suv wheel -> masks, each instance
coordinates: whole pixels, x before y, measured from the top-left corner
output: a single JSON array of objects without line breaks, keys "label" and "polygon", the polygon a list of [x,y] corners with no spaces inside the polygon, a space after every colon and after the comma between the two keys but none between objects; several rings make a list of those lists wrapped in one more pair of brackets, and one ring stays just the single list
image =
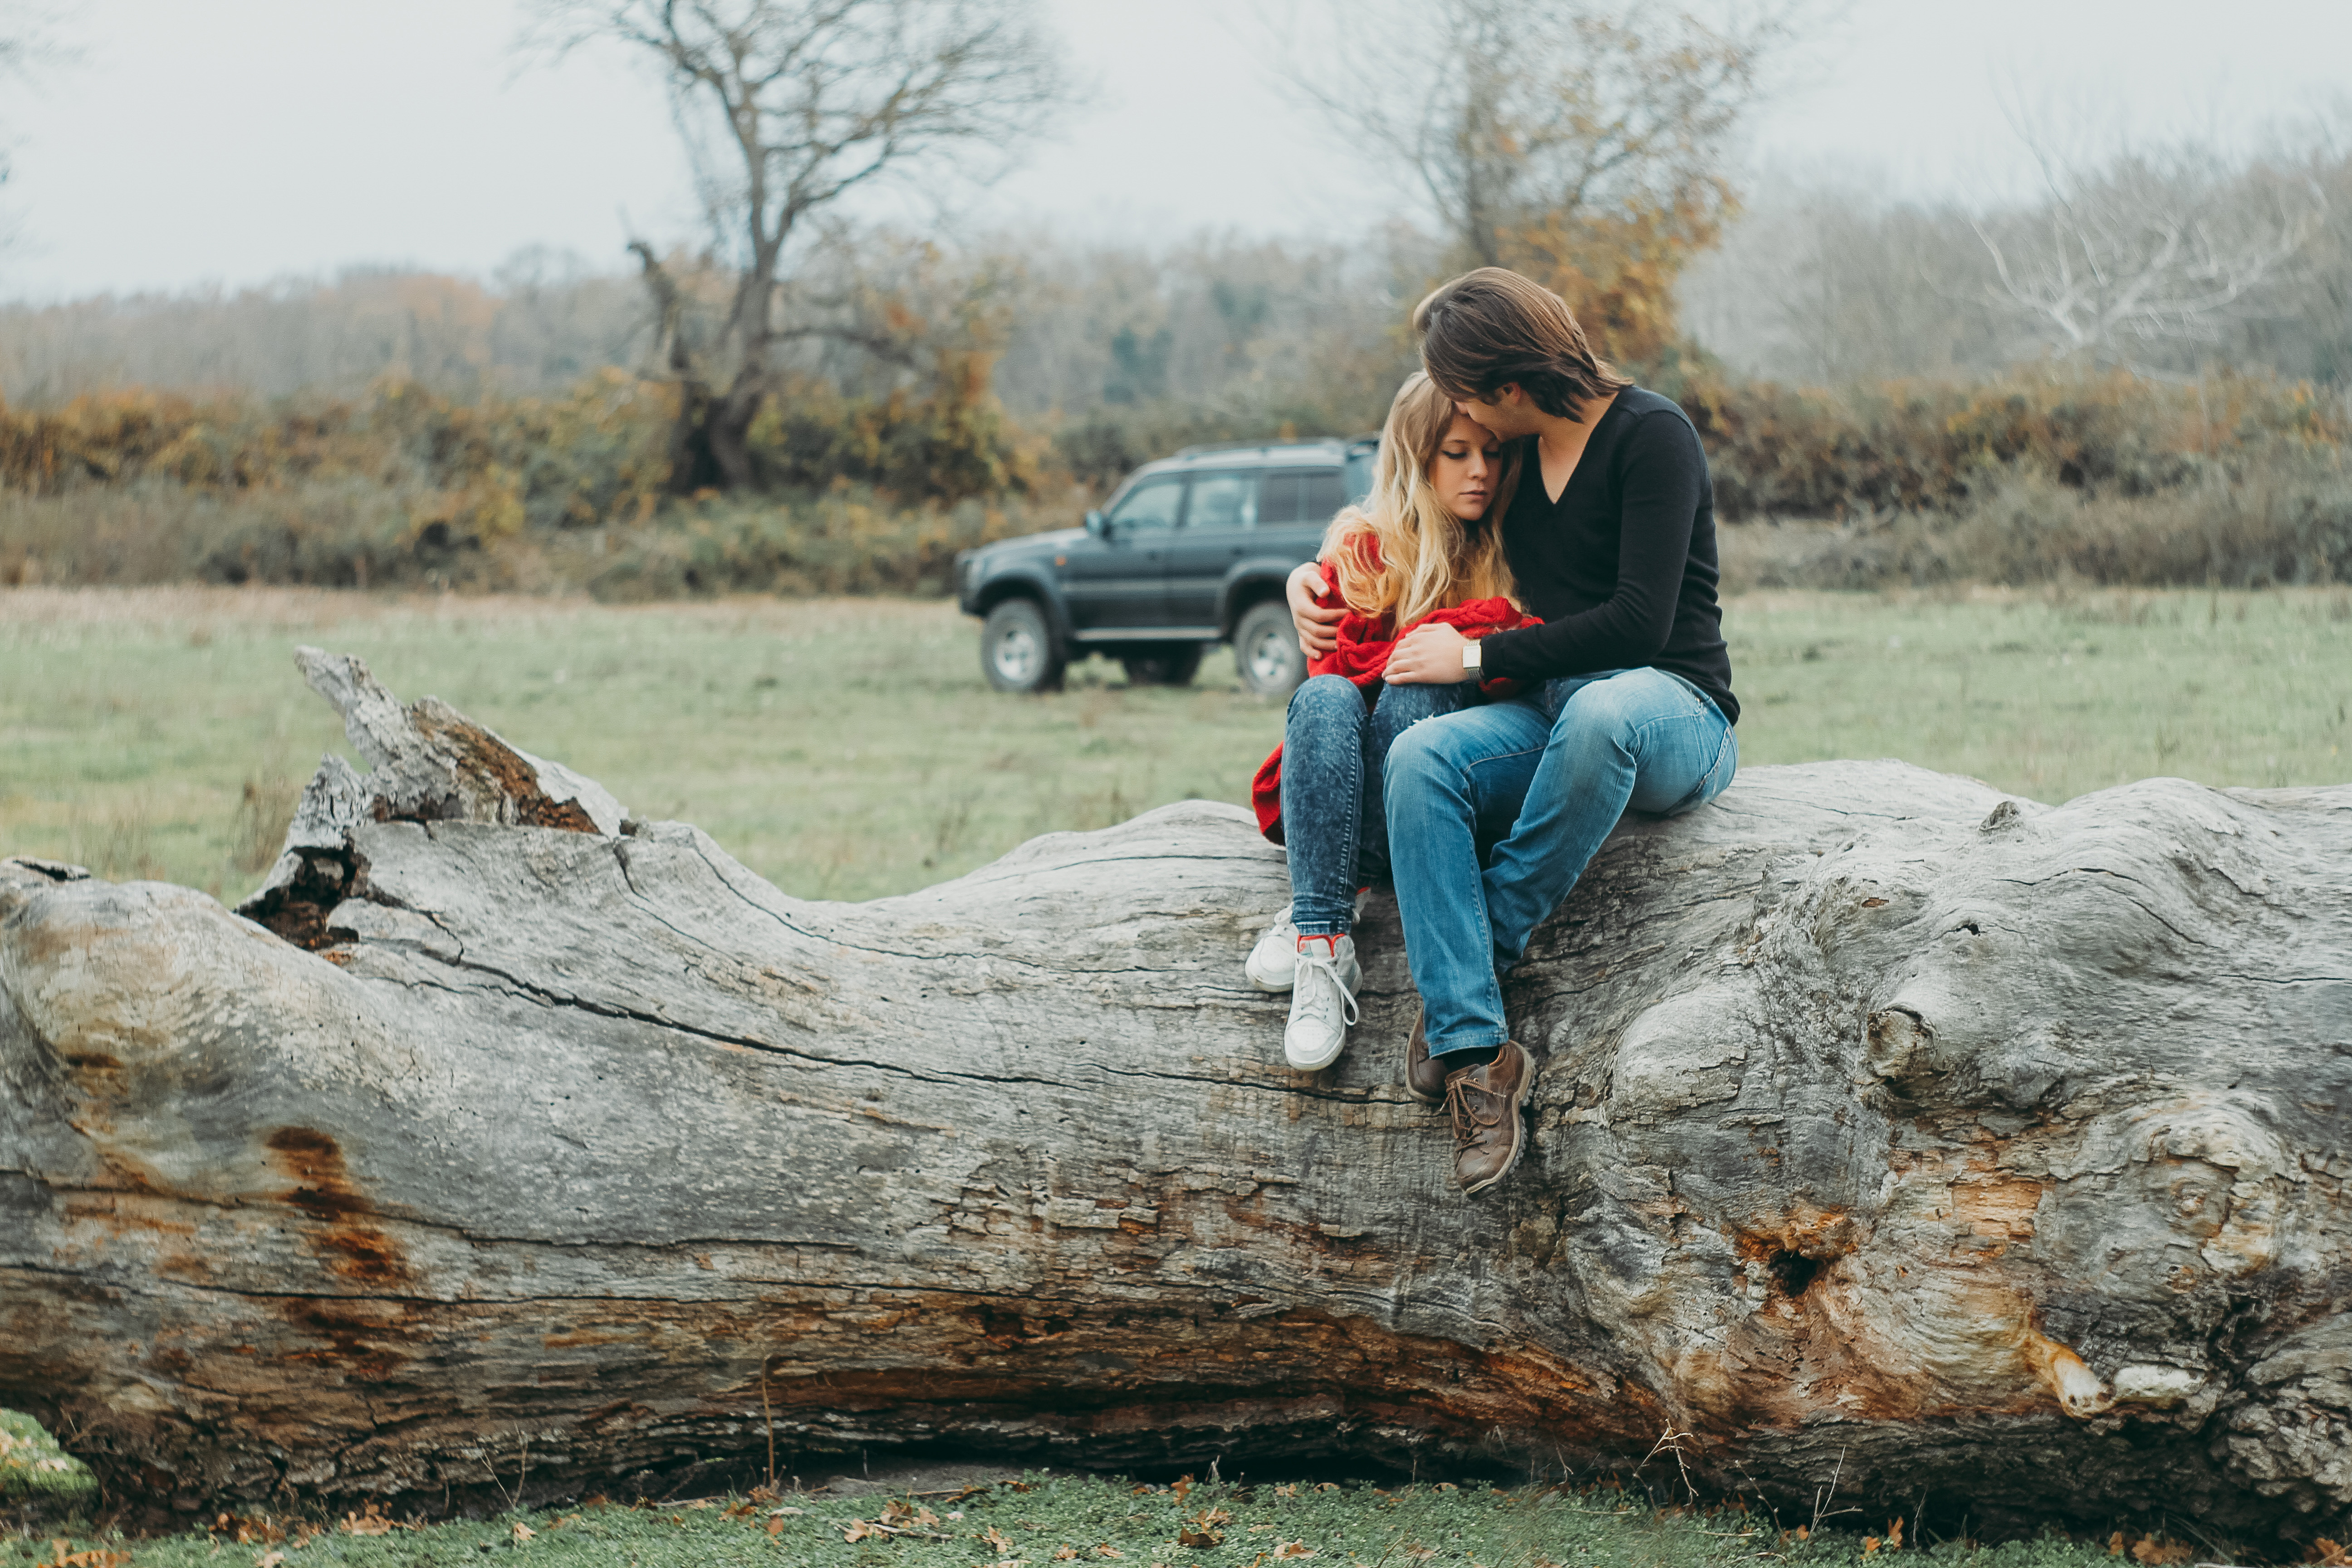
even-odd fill
[{"label": "suv wheel", "polygon": [[1131,685],[1186,685],[1192,680],[1203,658],[1203,647],[1198,643],[1155,645],[1120,657]]},{"label": "suv wheel", "polygon": [[1298,641],[1298,634],[1283,601],[1265,601],[1252,606],[1239,618],[1232,640],[1236,668],[1245,688],[1267,698],[1286,699],[1307,678],[1307,661]]},{"label": "suv wheel", "polygon": [[1003,692],[1028,692],[1056,689],[1060,686],[1065,666],[1063,652],[1040,607],[1031,599],[1015,597],[1001,602],[987,614],[981,640],[981,664],[990,686]]}]

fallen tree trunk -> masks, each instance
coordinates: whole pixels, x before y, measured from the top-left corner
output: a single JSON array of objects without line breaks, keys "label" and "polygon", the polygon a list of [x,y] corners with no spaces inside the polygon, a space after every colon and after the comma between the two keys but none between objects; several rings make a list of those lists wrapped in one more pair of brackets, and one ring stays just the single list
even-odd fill
[{"label": "fallen tree trunk", "polygon": [[2352,790],[2238,792],[2152,780],[2050,809],[1893,763],[1755,769],[1706,811],[1622,826],[1510,983],[1511,1016],[1543,1064],[1528,1163],[1490,1195],[1455,1194],[1444,1123],[1399,1086],[1412,994],[1390,903],[1364,927],[1365,1018],[1334,1071],[1293,1075],[1278,1051],[1284,1001],[1249,989],[1240,959],[1287,894],[1283,860],[1233,807],[1189,803],[1097,833],[1048,835],[955,883],[856,906],[787,898],[686,825],[625,822],[612,797],[428,701],[404,710],[353,661],[304,654],[373,773],[325,763],[250,921],[193,891],[21,860],[0,864],[0,1400],[47,1419],[118,1488],[184,1510],[226,1497],[480,1496],[522,1456],[540,1487],[597,1488],[787,1450],[954,1441],[1094,1467],[1320,1458],[1623,1468],[1664,1447],[1702,1482],[1808,1499],[1835,1472],[1847,1497],[1947,1498],[1982,1520],[2169,1510],[2231,1530],[2310,1535],[2352,1505]]}]

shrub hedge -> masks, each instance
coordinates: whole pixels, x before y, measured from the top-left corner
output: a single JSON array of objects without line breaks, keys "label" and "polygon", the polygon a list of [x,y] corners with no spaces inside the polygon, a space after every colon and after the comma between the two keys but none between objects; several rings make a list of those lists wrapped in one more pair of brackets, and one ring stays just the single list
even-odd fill
[{"label": "shrub hedge", "polygon": [[[557,397],[456,400],[394,381],[354,401],[184,396],[134,390],[36,410],[0,406],[0,582],[251,581],[355,586],[427,583],[509,587],[580,586],[623,597],[750,590],[943,592],[953,551],[987,537],[1074,522],[1086,503],[1137,464],[1192,441],[1316,433],[1339,416],[1304,407],[1244,413],[1165,403],[1128,405],[1018,429],[985,392],[984,368],[940,390],[855,398],[821,381],[788,385],[752,428],[759,494],[667,497],[672,388],[608,369]],[[2015,583],[2069,574],[2105,583],[2178,584],[2339,581],[2352,574],[2352,484],[2343,467],[2352,423],[2341,396],[2298,384],[2230,375],[2178,386],[2126,377],[2015,377],[1986,384],[1891,384],[1822,391],[1732,381],[1705,362],[1673,359],[1644,379],[1680,398],[1708,446],[1723,521],[1837,520],[1800,548],[1750,552],[1769,575],[1806,584],[1976,578]]]}]

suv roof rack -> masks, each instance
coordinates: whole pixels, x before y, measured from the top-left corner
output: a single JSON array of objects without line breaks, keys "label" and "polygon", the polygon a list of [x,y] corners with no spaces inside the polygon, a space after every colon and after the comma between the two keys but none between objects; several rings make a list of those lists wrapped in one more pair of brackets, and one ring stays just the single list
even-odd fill
[{"label": "suv roof rack", "polygon": [[1332,446],[1341,444],[1341,438],[1334,437],[1262,439],[1199,444],[1185,447],[1171,455],[1172,459],[1215,454],[1245,451],[1271,451],[1277,448]]}]

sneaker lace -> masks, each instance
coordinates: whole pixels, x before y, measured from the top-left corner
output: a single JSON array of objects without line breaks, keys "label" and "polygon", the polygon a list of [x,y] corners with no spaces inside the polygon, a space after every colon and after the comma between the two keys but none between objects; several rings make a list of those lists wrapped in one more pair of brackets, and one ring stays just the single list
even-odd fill
[{"label": "sneaker lace", "polygon": [[[1336,943],[1303,946],[1297,956],[1297,980],[1294,1005],[1302,1013],[1320,1015],[1330,1005],[1332,995],[1336,995],[1339,1016],[1347,1026],[1354,1026],[1360,1020],[1358,1002],[1343,980],[1336,960]],[[1329,991],[1307,984],[1308,974],[1319,974],[1328,982]]]}]

